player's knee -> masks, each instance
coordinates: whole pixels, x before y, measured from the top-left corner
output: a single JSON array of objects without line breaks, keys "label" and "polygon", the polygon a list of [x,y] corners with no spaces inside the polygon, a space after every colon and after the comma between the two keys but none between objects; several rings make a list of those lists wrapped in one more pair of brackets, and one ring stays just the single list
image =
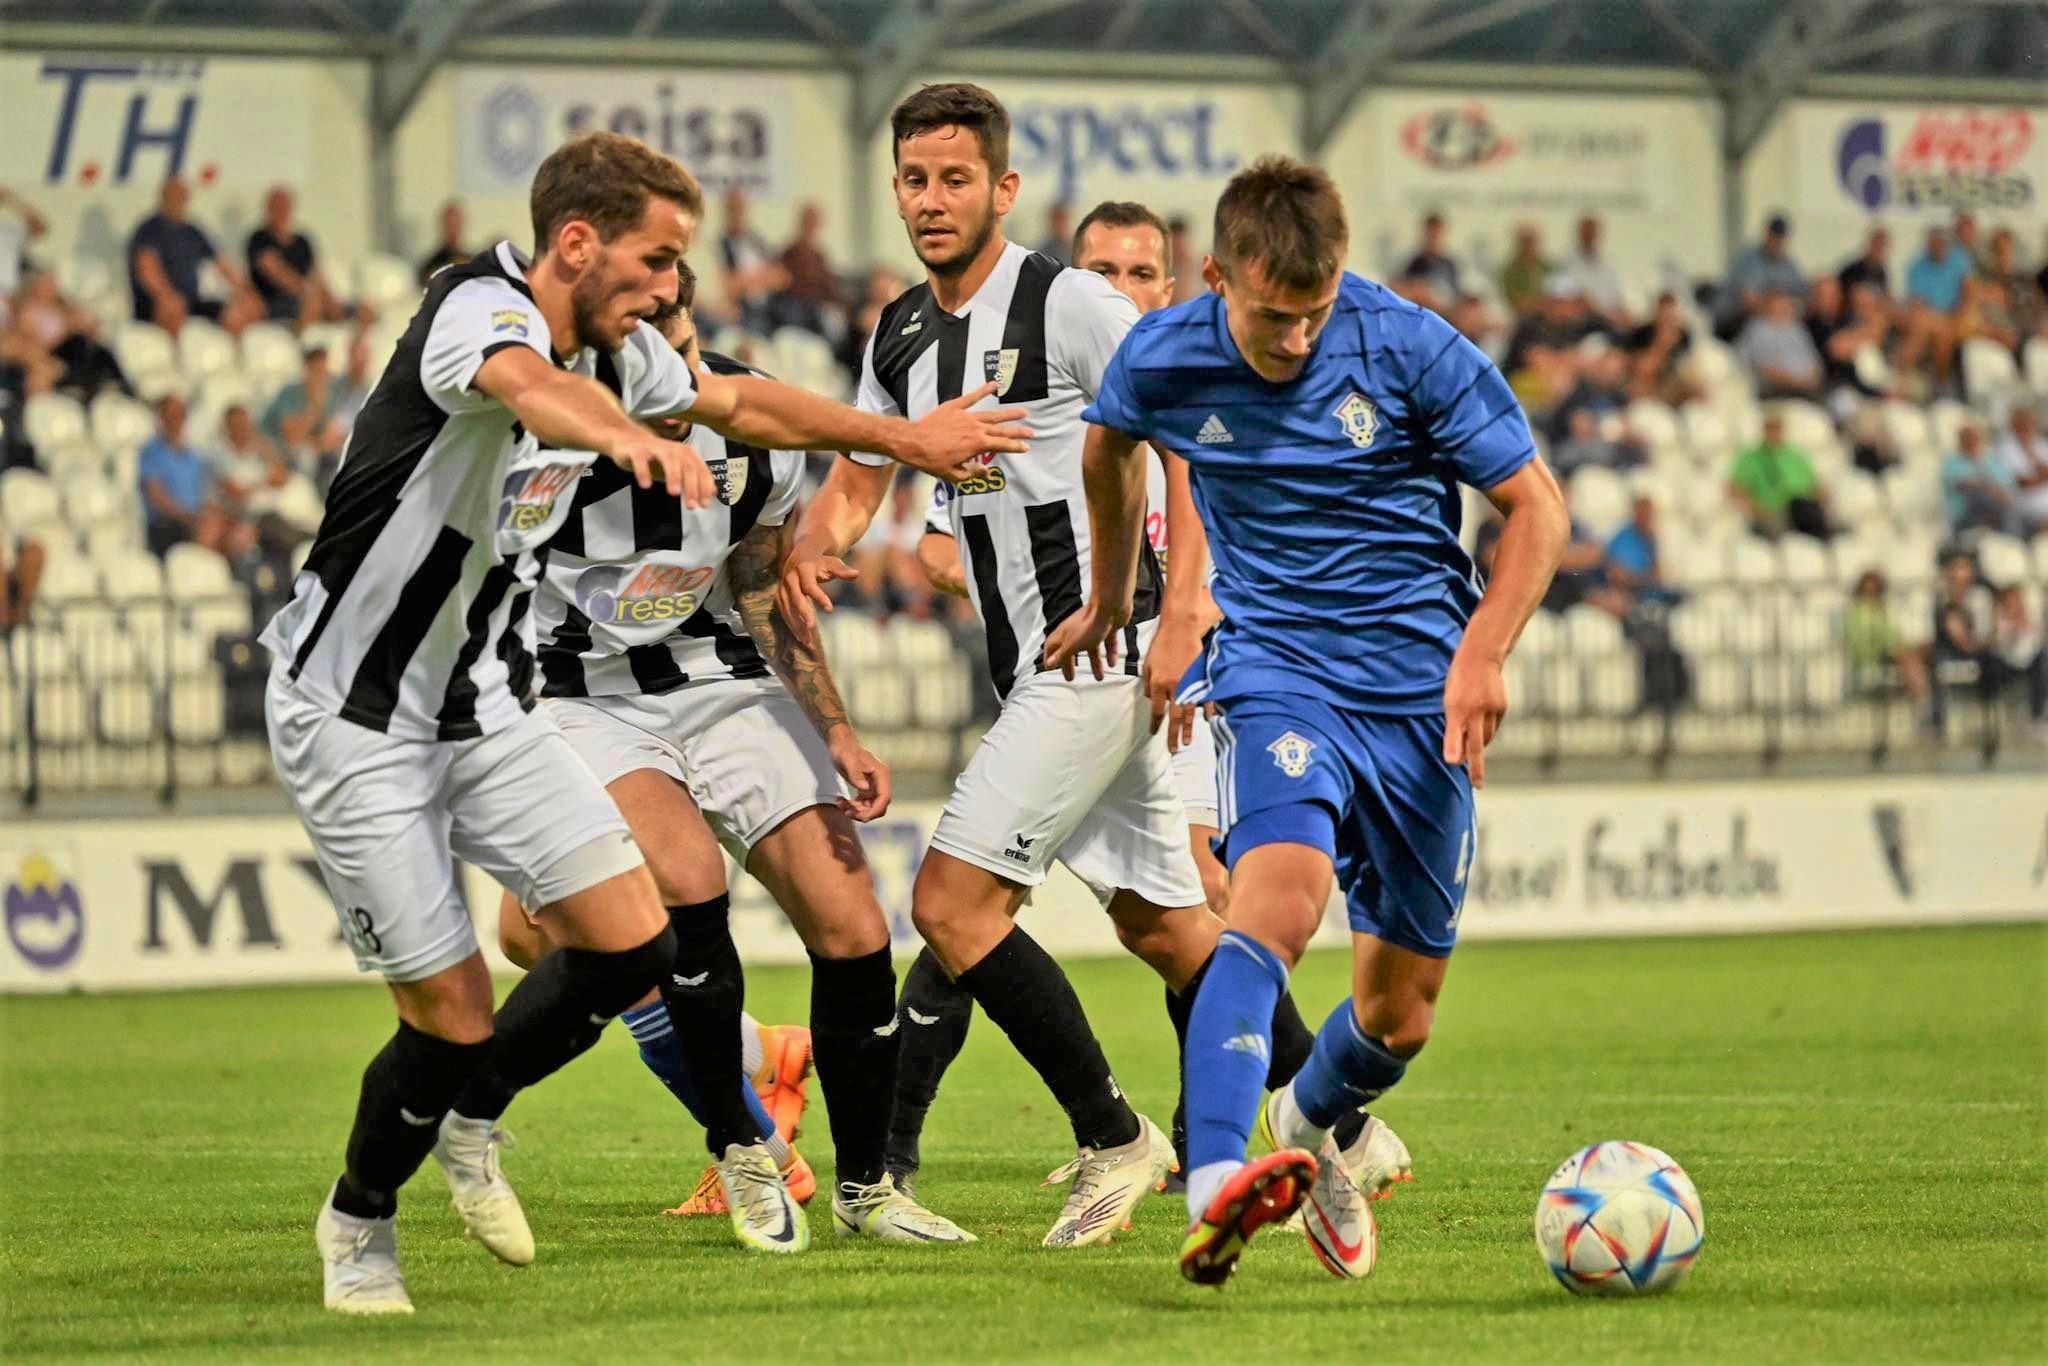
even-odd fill
[{"label": "player's knee", "polygon": [[1401,1058],[1409,1058],[1420,1052],[1430,1037],[1434,1015],[1434,1004],[1417,995],[1406,998],[1384,997],[1359,1003],[1358,1013],[1361,1027],[1367,1035],[1380,1041],[1387,1050]]},{"label": "player's knee", "polygon": [[872,904],[863,911],[856,903],[829,916],[811,916],[799,929],[807,949],[815,957],[831,960],[841,960],[865,957],[889,946],[890,938],[886,920],[877,904]]}]

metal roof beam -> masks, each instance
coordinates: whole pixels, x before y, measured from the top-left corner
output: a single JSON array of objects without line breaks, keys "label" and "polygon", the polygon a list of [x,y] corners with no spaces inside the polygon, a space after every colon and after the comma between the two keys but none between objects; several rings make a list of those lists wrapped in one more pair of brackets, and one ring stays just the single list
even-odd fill
[{"label": "metal roof beam", "polygon": [[453,50],[473,14],[482,7],[484,0],[413,0],[395,27],[395,35],[401,45],[397,52],[373,65],[371,113],[374,132],[384,136],[395,132],[436,67]]},{"label": "metal roof beam", "polygon": [[1895,48],[1919,42],[1964,21],[1985,22],[1982,15],[1960,7],[1952,8],[1938,5],[1929,9],[1916,11],[1893,21],[1842,39],[1822,49],[1817,55],[1817,65],[1823,68],[1841,67]]},{"label": "metal roof beam", "polygon": [[647,0],[629,30],[629,37],[644,38],[655,34],[665,20],[672,6],[672,0]]},{"label": "metal roof beam", "polygon": [[1530,13],[1556,6],[1560,0],[1495,0],[1490,4],[1412,31],[1401,45],[1405,53],[1416,55],[1477,34]]},{"label": "metal roof beam", "polygon": [[1668,0],[1643,0],[1645,11],[1652,19],[1685,53],[1691,65],[1718,80],[1727,74],[1720,60],[1706,42],[1695,33],[1672,10]]},{"label": "metal roof beam", "polygon": [[1788,0],[1760,34],[1748,55],[1726,81],[1724,100],[1724,155],[1738,160],[1752,151],[1782,106],[1823,63],[1823,55],[1872,8],[1872,0]]},{"label": "metal roof beam", "polygon": [[970,8],[964,0],[896,0],[861,50],[854,68],[853,131],[859,146],[879,128],[896,98],[897,92],[953,38],[954,27]]},{"label": "metal roof beam", "polygon": [[951,27],[947,35],[948,41],[965,43],[994,34],[1073,7],[1082,0],[1010,0],[994,8],[962,18]]},{"label": "metal roof beam", "polygon": [[850,58],[856,47],[852,39],[828,16],[810,0],[778,0],[780,7],[816,40],[842,58]]},{"label": "metal roof beam", "polygon": [[1296,60],[1301,56],[1296,48],[1250,0],[1218,0],[1218,5],[1240,30],[1252,39],[1271,56],[1281,60]]},{"label": "metal roof beam", "polygon": [[1323,44],[1323,56],[1311,67],[1302,87],[1301,141],[1310,157],[1318,156],[1361,96],[1401,54],[1406,40],[1435,6],[1435,0],[1355,0]]},{"label": "metal roof beam", "polygon": [[1119,8],[1102,35],[1098,46],[1100,50],[1111,50],[1122,48],[1136,30],[1148,0],[1118,0]]}]

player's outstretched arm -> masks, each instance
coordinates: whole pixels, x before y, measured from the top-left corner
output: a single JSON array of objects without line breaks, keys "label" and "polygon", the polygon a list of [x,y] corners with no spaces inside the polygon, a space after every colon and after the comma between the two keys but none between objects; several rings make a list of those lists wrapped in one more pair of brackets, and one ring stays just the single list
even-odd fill
[{"label": "player's outstretched arm", "polygon": [[996,391],[993,383],[963,394],[915,421],[852,408],[779,382],[754,375],[716,375],[699,372],[699,396],[690,411],[693,418],[734,439],[768,449],[839,449],[881,454],[954,483],[971,475],[976,458],[984,453],[1022,453],[1032,432],[1021,422],[1025,409],[1005,408],[971,411],[974,404]]},{"label": "player's outstretched arm", "polygon": [[1075,676],[1075,661],[1085,653],[1097,679],[1115,662],[1115,635],[1132,617],[1146,479],[1138,438],[1109,428],[1089,425],[1083,451],[1084,486],[1090,513],[1092,558],[1090,600],[1049,635],[1043,656],[1048,667],[1059,667],[1069,680]]},{"label": "player's outstretched arm", "polygon": [[920,538],[916,552],[919,565],[927,581],[936,591],[955,597],[965,598],[967,594],[965,573],[954,537],[943,532],[927,530]]},{"label": "player's outstretched arm", "polygon": [[851,580],[858,575],[842,558],[867,531],[896,474],[893,466],[872,466],[844,456],[834,462],[822,487],[805,510],[793,542],[783,560],[777,602],[778,612],[802,640],[816,639],[816,610],[834,610],[824,585],[835,580]]},{"label": "player's outstretched arm", "polygon": [[571,449],[593,450],[632,471],[639,488],[652,488],[657,472],[668,491],[693,509],[708,505],[715,493],[715,481],[692,446],[660,438],[627,415],[612,392],[595,380],[555,368],[528,346],[508,346],[492,353],[477,370],[471,386],[509,407],[527,431],[548,445]]},{"label": "player's outstretched arm", "polygon": [[1174,704],[1183,677],[1201,651],[1203,639],[1220,617],[1208,585],[1208,549],[1205,532],[1195,507],[1187,462],[1177,455],[1154,445],[1165,471],[1168,557],[1159,629],[1141,667],[1141,678],[1151,705],[1153,731],[1169,718],[1168,747],[1175,752],[1192,737],[1194,707]]},{"label": "player's outstretched arm", "polygon": [[857,821],[871,821],[886,812],[892,794],[889,769],[861,744],[829,669],[820,642],[800,639],[777,608],[780,567],[795,538],[793,526],[787,522],[777,526],[754,525],[733,549],[727,563],[736,605],[750,636],[793,695],[829,749],[836,767],[856,793],[852,800],[840,799],[840,808]]},{"label": "player's outstretched arm", "polygon": [[1484,749],[1496,733],[1508,706],[1502,667],[1527,622],[1546,594],[1569,539],[1570,525],[1563,493],[1545,462],[1538,456],[1485,493],[1505,518],[1491,578],[1454,657],[1446,683],[1444,760],[1468,766],[1474,788],[1484,784]]}]

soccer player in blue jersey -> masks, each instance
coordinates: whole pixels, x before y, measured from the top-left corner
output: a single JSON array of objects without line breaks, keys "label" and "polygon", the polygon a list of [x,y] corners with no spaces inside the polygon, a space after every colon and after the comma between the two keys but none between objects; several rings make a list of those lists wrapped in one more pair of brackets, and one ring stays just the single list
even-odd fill
[{"label": "soccer player in blue jersey", "polygon": [[[1428,1038],[1473,855],[1473,789],[1483,785],[1484,751],[1508,708],[1502,663],[1547,588],[1569,534],[1563,497],[1502,374],[1441,318],[1344,269],[1349,230],[1340,196],[1320,169],[1271,157],[1236,175],[1217,204],[1208,296],[1146,316],[1126,336],[1090,409],[1085,468],[1093,528],[1092,600],[1047,643],[1047,661],[1071,666],[1084,653],[1098,666],[1129,612],[1145,481],[1137,443],[1148,440],[1185,457],[1215,566],[1214,593],[1223,618],[1180,695],[1216,707],[1223,856],[1232,876],[1231,922],[1196,1001],[1186,1046],[1191,1229],[1179,1259],[1185,1278],[1222,1285],[1253,1232],[1307,1202],[1311,1249],[1335,1276],[1363,1277],[1377,1257],[1371,1213],[1330,1147],[1330,1126],[1393,1087]],[[1305,1069],[1260,1105],[1272,1007],[1320,920],[1334,882],[1345,890],[1354,947],[1353,994],[1327,1017]],[[1479,487],[1506,517],[1493,578],[1485,585],[1459,542],[1460,483]],[[1274,1152],[1247,1162],[1253,1126]]]}]

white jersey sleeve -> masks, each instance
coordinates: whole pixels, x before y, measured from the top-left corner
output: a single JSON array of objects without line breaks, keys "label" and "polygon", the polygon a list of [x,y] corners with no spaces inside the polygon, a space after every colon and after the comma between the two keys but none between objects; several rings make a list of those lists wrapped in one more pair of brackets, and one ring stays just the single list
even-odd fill
[{"label": "white jersey sleeve", "polygon": [[778,526],[784,525],[795,510],[805,479],[806,457],[803,452],[776,450],[769,453],[773,475],[770,491],[755,520],[755,525]]},{"label": "white jersey sleeve", "polygon": [[944,480],[935,480],[931,498],[928,505],[924,522],[924,531],[928,534],[938,534],[950,537],[954,535],[950,512],[952,489]]},{"label": "white jersey sleeve", "polygon": [[622,387],[622,404],[631,416],[642,420],[685,413],[697,399],[697,380],[682,357],[652,325],[643,322],[629,334],[617,357]]},{"label": "white jersey sleeve", "polygon": [[524,346],[551,363],[549,329],[535,302],[504,279],[483,276],[463,282],[446,296],[434,316],[420,354],[420,381],[430,399],[444,411],[453,414],[482,410],[496,401],[470,387],[477,372],[488,358],[507,347]]},{"label": "white jersey sleeve", "polygon": [[1141,317],[1134,303],[1098,273],[1071,268],[1060,273],[1051,284],[1046,300],[1046,347],[1049,362],[1064,371],[1081,391],[1092,397],[1098,392],[1103,374],[1123,339]]},{"label": "white jersey sleeve", "polygon": [[[877,332],[872,334],[862,352],[861,374],[855,406],[861,411],[888,416],[902,416],[901,410],[877,376],[874,360]],[[874,453],[854,451],[847,454],[856,462],[873,467],[878,467],[892,463],[889,457]]]}]

